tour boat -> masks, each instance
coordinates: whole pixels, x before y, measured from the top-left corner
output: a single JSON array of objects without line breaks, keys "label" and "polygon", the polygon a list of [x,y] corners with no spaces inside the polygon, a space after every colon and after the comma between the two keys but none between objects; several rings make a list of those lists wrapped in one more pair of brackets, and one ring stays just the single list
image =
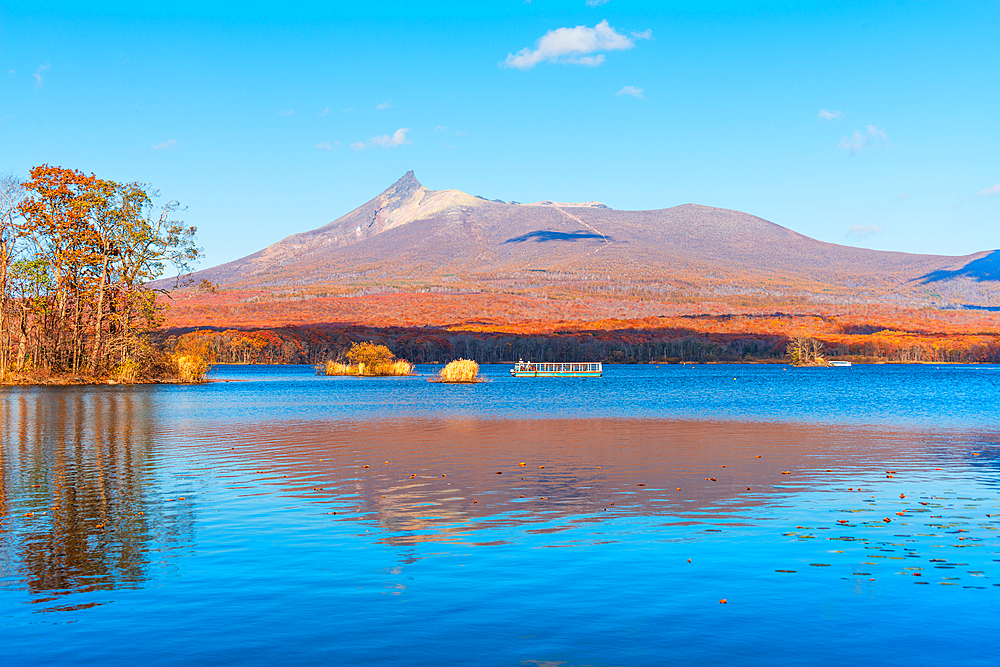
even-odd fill
[{"label": "tour boat", "polygon": [[848,361],[829,361],[829,365],[835,367],[851,367],[853,362]]},{"label": "tour boat", "polygon": [[510,371],[511,376],[516,377],[602,377],[602,364],[598,362],[534,362],[519,360]]}]

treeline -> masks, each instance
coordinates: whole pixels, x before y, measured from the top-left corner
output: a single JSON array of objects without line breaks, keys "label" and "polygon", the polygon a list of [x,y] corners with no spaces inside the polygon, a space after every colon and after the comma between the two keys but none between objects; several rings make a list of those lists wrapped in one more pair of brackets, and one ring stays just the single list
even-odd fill
[{"label": "treeline", "polygon": [[0,176],[0,381],[53,375],[119,379],[125,381],[176,374],[176,359],[170,359],[150,343],[148,333],[162,324],[162,306],[146,283],[162,275],[167,263],[182,271],[200,254],[194,243],[195,230],[172,218],[179,209],[177,201],[154,207],[156,191],[141,183],[118,183],[69,169],[44,165],[31,169],[29,180],[22,182],[10,175]]},{"label": "treeline", "polygon": [[[313,325],[250,330],[224,329],[173,330],[160,333],[160,341],[168,351],[181,347],[201,346],[213,363],[273,363],[320,364],[340,358],[353,342],[372,341],[386,346],[398,357],[417,363],[436,363],[463,357],[481,363],[505,363],[520,359],[536,361],[600,361],[610,363],[650,363],[784,361],[790,336],[758,334],[706,334],[680,330],[606,330],[524,335],[506,333],[458,332],[431,328],[377,327]],[[1000,363],[1000,339],[988,336],[888,336],[880,334],[841,336],[823,341],[825,356],[862,361]]]}]

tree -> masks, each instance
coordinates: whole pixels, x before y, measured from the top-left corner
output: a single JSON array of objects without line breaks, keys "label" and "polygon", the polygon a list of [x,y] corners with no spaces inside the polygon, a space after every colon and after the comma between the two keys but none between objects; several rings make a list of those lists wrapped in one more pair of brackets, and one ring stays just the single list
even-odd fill
[{"label": "tree", "polygon": [[387,346],[383,345],[378,345],[371,341],[360,343],[353,343],[351,347],[345,354],[345,356],[351,364],[358,365],[363,364],[365,368],[374,369],[391,363],[395,360],[395,356]]},{"label": "tree", "polygon": [[[23,259],[41,263],[21,266],[19,309],[21,336],[18,355],[22,365],[28,358],[20,352],[29,328],[35,335],[35,351],[29,356],[33,367],[51,371],[95,374],[111,372],[132,378],[150,363],[151,349],[145,335],[162,321],[162,307],[157,301],[157,292],[146,284],[161,276],[167,263],[185,272],[201,253],[194,243],[195,229],[173,218],[180,207],[175,200],[158,207],[152,203],[159,193],[143,183],[120,184],[70,169],[42,165],[31,170],[30,179],[21,185],[25,196],[13,206],[7,227],[0,218],[0,233],[9,228],[9,238],[20,241]],[[6,277],[11,255],[7,238],[0,234],[0,285],[3,289],[3,305],[13,295]],[[33,292],[28,287],[42,265],[50,281],[43,286],[39,282]],[[6,356],[9,352],[9,332],[5,341],[0,318],[0,343]]]},{"label": "tree", "polygon": [[791,339],[787,345],[786,350],[792,365],[825,365],[826,363],[824,359],[821,355],[824,345],[822,342],[810,337],[798,336]]},{"label": "tree", "polygon": [[5,378],[9,364],[10,334],[10,324],[8,316],[8,291],[9,269],[16,255],[16,242],[18,238],[15,223],[18,207],[24,196],[24,190],[19,180],[12,174],[4,173],[0,175],[0,380]]}]

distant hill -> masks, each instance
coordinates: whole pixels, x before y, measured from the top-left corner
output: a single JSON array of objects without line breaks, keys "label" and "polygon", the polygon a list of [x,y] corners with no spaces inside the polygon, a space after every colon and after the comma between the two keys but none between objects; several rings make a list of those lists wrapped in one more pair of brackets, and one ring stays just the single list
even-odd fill
[{"label": "distant hill", "polygon": [[866,301],[908,306],[971,306],[990,309],[1000,306],[1000,251],[986,251],[961,257],[884,252],[820,242],[747,213],[692,204],[651,211],[615,211],[598,202],[521,204],[492,201],[456,190],[431,191],[422,186],[411,171],[375,198],[321,228],[291,236],[247,257],[192,274],[195,281],[208,280],[226,289],[272,293],[280,297],[341,296],[379,292],[476,292],[517,294],[534,298],[621,298],[662,301],[722,299],[803,300],[831,303]]}]

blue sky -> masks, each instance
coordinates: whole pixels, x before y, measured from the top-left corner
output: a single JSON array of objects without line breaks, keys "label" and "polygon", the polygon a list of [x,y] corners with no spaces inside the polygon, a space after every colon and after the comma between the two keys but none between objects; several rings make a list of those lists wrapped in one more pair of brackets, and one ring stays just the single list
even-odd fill
[{"label": "blue sky", "polygon": [[322,226],[378,194],[410,168],[425,186],[523,202],[598,200],[619,209],[664,208],[690,202],[746,211],[821,240],[879,249],[939,254],[963,254],[1000,247],[1000,2],[629,2],[625,0],[503,0],[487,3],[412,2],[312,3],[132,2],[35,2],[0,0],[0,169],[22,176],[42,162],[69,167],[114,180],[147,182],[188,207],[184,220],[198,227],[206,267],[247,255],[290,234]]}]

